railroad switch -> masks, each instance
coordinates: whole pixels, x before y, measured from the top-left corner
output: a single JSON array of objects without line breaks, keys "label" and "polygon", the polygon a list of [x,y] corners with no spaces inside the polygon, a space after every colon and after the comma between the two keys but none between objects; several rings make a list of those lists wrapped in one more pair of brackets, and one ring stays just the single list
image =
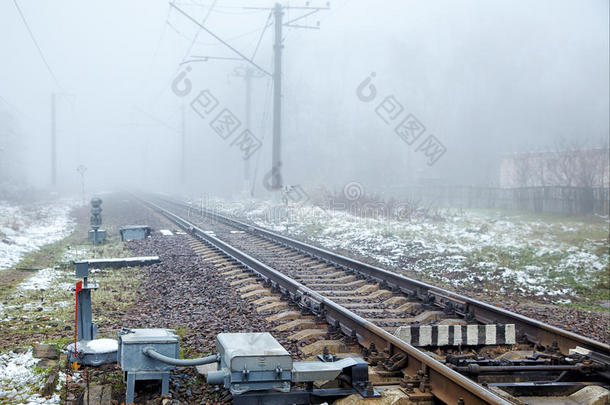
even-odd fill
[{"label": "railroad switch", "polygon": [[116,361],[117,343],[115,339],[97,339],[97,325],[92,321],[91,298],[91,293],[98,288],[97,284],[88,281],[89,273],[89,261],[75,262],[75,276],[84,279],[76,284],[76,295],[75,338],[75,342],[69,345],[67,349],[69,361],[87,365],[96,366],[103,364],[111,363]]},{"label": "railroad switch", "polygon": [[341,359],[334,354],[330,354],[327,346],[324,346],[323,351],[323,353],[316,356],[320,361],[325,362],[333,362]]},{"label": "railroad switch", "polygon": [[417,374],[413,377],[405,376],[400,384],[410,401],[425,404],[429,403],[433,405],[434,399],[430,391],[430,387],[429,376],[422,370],[418,370]]},{"label": "railroad switch", "polygon": [[389,372],[393,372],[398,373],[407,366],[408,358],[405,353],[397,353],[388,359],[382,362],[381,366],[385,370]]},{"label": "railroad switch", "polygon": [[357,334],[355,329],[352,329],[350,335],[345,337],[345,343],[348,345],[358,345],[358,341]]},{"label": "railroad switch", "polygon": [[[281,404],[303,404],[327,402],[334,399],[357,393],[364,397],[376,397],[380,396],[368,380],[368,364],[360,358],[349,358],[339,359],[325,351],[321,361],[313,361],[293,362],[289,353],[268,333],[220,333],[216,338],[219,360],[218,371],[207,372],[207,384],[222,385],[232,392],[234,404],[268,403]],[[350,381],[349,386],[341,388],[327,388],[313,389],[313,382],[321,380],[330,381]],[[306,383],[307,389],[293,389],[293,383]]]}]

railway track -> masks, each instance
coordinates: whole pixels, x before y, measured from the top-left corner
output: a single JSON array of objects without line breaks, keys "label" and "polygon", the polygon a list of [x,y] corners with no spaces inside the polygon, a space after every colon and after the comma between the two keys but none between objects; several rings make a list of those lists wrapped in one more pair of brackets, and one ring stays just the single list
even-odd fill
[{"label": "railway track", "polygon": [[[379,385],[401,384],[409,397],[452,404],[502,404],[570,403],[569,395],[582,389],[610,385],[610,349],[608,345],[466,297],[363,263],[209,211],[196,209],[183,202],[155,198],[155,202],[147,201],[147,205],[193,235],[203,244],[195,250],[219,265],[240,291],[256,300],[263,310],[276,310],[275,319],[285,321],[284,329],[299,329],[298,337],[305,339],[342,333],[348,343],[358,343],[372,370],[372,381]],[[287,302],[297,306],[302,314],[288,308]]]}]

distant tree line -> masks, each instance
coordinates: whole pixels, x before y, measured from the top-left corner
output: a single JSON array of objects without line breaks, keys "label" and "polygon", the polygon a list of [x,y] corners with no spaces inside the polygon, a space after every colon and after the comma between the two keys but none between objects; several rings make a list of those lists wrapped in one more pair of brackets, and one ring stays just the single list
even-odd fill
[{"label": "distant tree line", "polygon": [[583,187],[587,188],[600,187],[608,187],[609,179],[609,151],[607,141],[598,147],[588,148],[581,142],[576,141],[568,142],[564,140],[558,142],[553,150],[544,152],[537,152],[517,153],[503,156],[501,164],[500,182],[502,187],[547,187],[551,186],[570,187]]}]

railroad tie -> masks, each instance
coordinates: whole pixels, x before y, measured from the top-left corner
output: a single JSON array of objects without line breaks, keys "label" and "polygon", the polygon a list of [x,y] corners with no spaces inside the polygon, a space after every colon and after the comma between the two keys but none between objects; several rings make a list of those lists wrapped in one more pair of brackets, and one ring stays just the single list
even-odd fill
[{"label": "railroad tie", "polygon": [[516,344],[515,324],[500,325],[492,324],[486,325],[434,325],[412,326],[402,326],[397,328],[394,335],[409,344],[416,346],[453,346],[464,345],[468,346],[506,344]]}]

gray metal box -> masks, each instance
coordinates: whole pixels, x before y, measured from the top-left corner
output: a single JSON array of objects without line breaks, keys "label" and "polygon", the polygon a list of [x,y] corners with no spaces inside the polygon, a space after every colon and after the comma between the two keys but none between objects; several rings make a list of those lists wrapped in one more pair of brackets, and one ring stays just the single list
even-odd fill
[{"label": "gray metal box", "polygon": [[118,355],[118,361],[124,371],[130,372],[159,371],[170,370],[175,367],[159,361],[147,356],[142,352],[144,348],[151,347],[157,352],[166,356],[174,358],[179,358],[179,337],[175,335],[174,330],[166,329],[131,329],[119,334]]},{"label": "gray metal box", "polygon": [[145,225],[133,225],[120,228],[120,233],[121,241],[138,240],[144,239],[151,233],[151,228]]},{"label": "gray metal box", "polygon": [[88,237],[89,241],[93,243],[95,238],[96,238],[97,243],[103,243],[106,239],[106,230],[98,230],[97,233],[97,238],[95,235],[95,231],[93,230],[89,230]]},{"label": "gray metal box", "polygon": [[285,370],[291,370],[292,366],[292,358],[285,348],[270,334],[265,332],[263,333],[221,333],[217,335],[217,346],[219,353],[222,357],[222,362],[232,371],[242,371],[244,367],[250,371],[262,371],[275,370],[278,366]]},{"label": "gray metal box", "polygon": [[74,262],[75,266],[75,274],[77,278],[84,278],[89,277],[89,270],[88,272],[89,265],[87,261],[80,261],[78,262]]},{"label": "gray metal box", "polygon": [[221,333],[217,335],[216,342],[218,352],[221,357],[219,369],[224,370],[224,387],[229,389],[234,395],[252,390],[264,390],[289,391],[291,378],[292,358],[285,348],[280,345],[270,333]]}]

